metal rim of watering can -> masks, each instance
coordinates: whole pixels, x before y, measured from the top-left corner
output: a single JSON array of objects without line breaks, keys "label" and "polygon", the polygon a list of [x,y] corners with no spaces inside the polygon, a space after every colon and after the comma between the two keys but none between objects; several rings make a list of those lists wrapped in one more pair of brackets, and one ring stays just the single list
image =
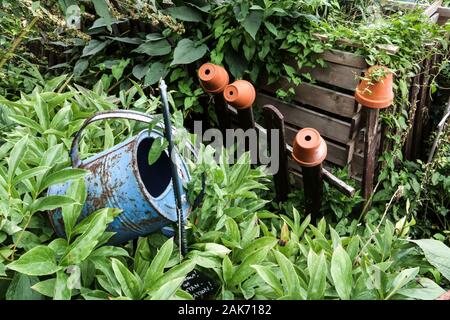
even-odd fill
[{"label": "metal rim of watering can", "polygon": [[[153,121],[154,117],[150,115],[141,112],[129,110],[115,110],[113,111],[101,111],[96,113],[92,116],[84,121],[84,122],[80,128],[74,136],[71,147],[70,154],[73,169],[74,168],[79,168],[82,164],[79,155],[78,142],[84,129],[90,124],[94,122],[102,120],[115,119],[122,119],[133,120],[149,124]],[[202,175],[202,189],[200,193],[195,200],[191,210],[193,210],[199,206],[204,196],[206,183],[206,177],[204,173]],[[194,146],[190,142],[186,145],[195,158],[199,157]],[[176,128],[172,128],[172,132],[176,134]],[[163,126],[158,124],[157,126],[161,128],[165,128]]]}]

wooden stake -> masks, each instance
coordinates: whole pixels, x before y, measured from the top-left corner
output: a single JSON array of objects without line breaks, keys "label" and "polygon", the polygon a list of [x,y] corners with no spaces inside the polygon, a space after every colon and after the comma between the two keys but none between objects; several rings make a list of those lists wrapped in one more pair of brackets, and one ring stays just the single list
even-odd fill
[{"label": "wooden stake", "polygon": [[226,129],[230,129],[231,127],[231,120],[230,113],[228,109],[227,104],[224,99],[223,96],[215,96],[215,109],[217,117],[219,123],[219,127],[221,131],[224,136],[226,135]]},{"label": "wooden stake", "polygon": [[373,188],[374,174],[376,165],[376,161],[377,141],[376,141],[379,117],[379,109],[364,108],[363,112],[365,113],[366,123],[365,141],[364,156],[364,166],[363,179],[362,184],[363,190],[362,194],[365,199],[369,199],[371,192],[372,194]]},{"label": "wooden stake", "polygon": [[277,201],[286,201],[287,197],[290,192],[289,176],[288,171],[288,161],[286,148],[285,137],[284,118],[277,108],[272,105],[263,105],[263,111],[267,135],[267,141],[268,147],[271,146],[271,136],[270,132],[272,129],[279,130],[278,150],[279,158],[279,167],[278,171],[274,176],[274,181],[276,196]]}]

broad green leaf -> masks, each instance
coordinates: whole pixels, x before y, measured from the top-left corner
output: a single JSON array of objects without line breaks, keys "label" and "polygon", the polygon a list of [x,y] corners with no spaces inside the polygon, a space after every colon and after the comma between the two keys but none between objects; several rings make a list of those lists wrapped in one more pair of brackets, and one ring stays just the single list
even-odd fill
[{"label": "broad green leaf", "polygon": [[171,47],[169,43],[166,39],[161,39],[163,40],[153,41],[148,41],[142,44],[137,48],[132,51],[138,53],[146,54],[150,56],[161,56],[169,54],[171,51]]},{"label": "broad green leaf", "polygon": [[6,292],[5,296],[6,300],[39,300],[43,299],[42,295],[32,290],[31,287],[39,281],[37,277],[31,277],[24,274],[19,273],[15,273],[13,278]]},{"label": "broad green leaf", "polygon": [[236,222],[232,218],[228,218],[225,223],[227,237],[237,245],[239,245],[241,237],[239,227]]},{"label": "broad green leaf", "polygon": [[129,63],[130,61],[130,59],[125,59],[127,60],[122,59],[119,63],[112,66],[111,71],[114,78],[118,81],[119,81],[122,76],[125,69]]},{"label": "broad green leaf", "polygon": [[6,269],[5,265],[1,262],[0,263],[0,276],[6,276]]},{"label": "broad green leaf", "polygon": [[75,168],[68,168],[70,169],[66,169],[55,172],[51,174],[44,178],[41,184],[40,191],[41,192],[48,188],[49,186],[66,182],[66,181],[78,179],[84,177],[87,173],[88,175],[89,171],[83,169]]},{"label": "broad green leaf", "polygon": [[220,257],[224,257],[230,253],[231,251],[230,249],[220,244],[214,243],[206,243],[204,247],[204,250],[207,252],[211,252],[211,253]]},{"label": "broad green leaf", "polygon": [[397,293],[410,298],[422,300],[435,300],[443,294],[447,292],[433,281],[427,278],[421,278],[418,280],[419,284],[416,288],[408,288],[400,289]]},{"label": "broad green leaf", "polygon": [[307,264],[310,277],[308,287],[308,299],[313,300],[322,299],[324,295],[326,286],[327,265],[325,256],[323,250],[319,255],[315,254],[311,249],[308,255]]},{"label": "broad green leaf", "polygon": [[238,252],[233,252],[236,261],[240,261],[247,256],[253,252],[257,250],[262,248],[267,247],[270,249],[274,247],[278,241],[277,238],[264,236],[253,241],[246,247],[242,250],[236,251]]},{"label": "broad green leaf", "polygon": [[200,59],[206,54],[208,47],[204,44],[197,44],[193,41],[185,38],[179,41],[174,51],[174,57],[172,63],[171,61],[171,66],[175,65],[184,64],[189,64]]},{"label": "broad green leaf", "polygon": [[27,275],[34,276],[38,276],[49,275],[54,273],[61,269],[56,263],[56,259],[55,252],[51,249],[46,246],[37,246],[29,251],[25,252],[19,259],[7,265],[7,268]]},{"label": "broad green leaf", "polygon": [[240,78],[245,74],[243,73],[247,70],[248,64],[246,60],[240,52],[237,52],[233,50],[227,50],[224,55],[225,62],[226,62],[229,68],[230,73],[236,78]]},{"label": "broad green leaf", "polygon": [[104,150],[107,150],[113,147],[114,145],[114,135],[112,130],[108,122],[105,122],[105,126],[104,133],[105,137],[104,142]]},{"label": "broad green leaf", "polygon": [[431,239],[423,239],[421,240],[409,240],[412,242],[416,243],[423,251],[428,262],[435,267],[446,279],[450,281],[450,248],[443,243],[437,240]]},{"label": "broad green leaf", "polygon": [[160,62],[155,62],[153,63],[152,63],[148,70],[148,71],[145,76],[144,83],[146,85],[152,85],[158,82],[160,79],[165,78],[169,71],[165,64],[164,64]]},{"label": "broad green leaf", "polygon": [[31,209],[32,212],[51,210],[61,207],[65,205],[68,205],[76,203],[72,198],[66,196],[54,195],[48,195],[50,196],[43,197],[38,199],[32,204]]},{"label": "broad green leaf", "polygon": [[123,248],[114,246],[103,246],[93,251],[90,257],[95,257],[97,256],[102,257],[116,257],[120,256],[127,257],[129,256],[128,252]]},{"label": "broad green leaf", "polygon": [[36,132],[41,133],[43,132],[43,130],[41,126],[34,120],[29,117],[27,117],[19,115],[10,115],[9,118],[15,122],[21,125],[36,131]]},{"label": "broad green leaf", "polygon": [[48,247],[52,249],[55,253],[57,257],[62,256],[65,252],[67,250],[68,244],[66,239],[62,238],[57,238],[48,244]]},{"label": "broad green leaf", "polygon": [[137,37],[107,37],[107,38],[115,41],[129,44],[133,44],[138,45],[142,43],[143,41],[141,38]]},{"label": "broad green leaf", "polygon": [[112,267],[117,280],[120,284],[121,288],[123,292],[128,298],[135,299],[139,299],[141,294],[141,290],[139,281],[123,263],[116,259],[112,257]]},{"label": "broad green leaf", "polygon": [[10,153],[10,155],[8,161],[8,179],[11,183],[12,182],[14,174],[15,174],[16,170],[22,159],[26,151],[28,143],[28,135],[26,135],[17,142],[14,146]]},{"label": "broad green leaf", "polygon": [[181,263],[173,267],[166,272],[165,271],[164,275],[157,280],[153,283],[152,283],[150,288],[146,287],[147,291],[150,293],[162,286],[163,284],[180,277],[186,277],[187,274],[193,270],[195,266],[195,262],[190,260],[186,260]]},{"label": "broad green leaf", "polygon": [[258,264],[265,259],[269,251],[269,248],[265,247],[258,250],[247,256],[237,268],[233,274],[233,276],[230,282],[230,286],[234,286],[241,283],[253,274],[256,270],[250,266]]},{"label": "broad green leaf", "polygon": [[[102,41],[94,39],[91,39],[89,43],[83,50],[82,57],[91,56],[101,51],[108,45],[109,41]],[[81,69],[82,66],[78,67]],[[78,70],[77,70],[78,72],[80,71]]]},{"label": "broad green leaf", "polygon": [[261,25],[264,12],[260,10],[251,10],[247,17],[246,17],[242,23],[242,25],[246,31],[250,34],[250,35],[255,41],[256,35]]},{"label": "broad green leaf", "polygon": [[284,286],[287,290],[287,294],[293,299],[300,299],[300,294],[301,288],[299,280],[293,264],[285,255],[277,251],[273,251],[278,264],[279,265],[283,275],[282,281]]},{"label": "broad green leaf", "polygon": [[283,296],[283,289],[279,280],[271,269],[271,268],[267,266],[257,265],[252,265],[252,266],[256,271],[259,276],[270,286],[274,289],[274,290],[279,296]]},{"label": "broad green leaf", "polygon": [[162,276],[165,268],[172,254],[173,250],[173,238],[170,238],[163,244],[153,259],[148,270],[147,271],[144,280],[145,287],[147,288],[151,287],[154,282]]},{"label": "broad green leaf", "polygon": [[68,277],[66,273],[62,270],[61,270],[57,272],[57,275],[54,287],[53,299],[56,300],[70,300],[71,296],[71,290],[69,289],[67,285]]},{"label": "broad green leaf", "polygon": [[151,300],[167,300],[173,296],[180,287],[185,278],[184,275],[183,277],[179,277],[171,280],[162,285],[157,291],[151,294]]},{"label": "broad green leaf", "polygon": [[102,18],[107,27],[109,31],[111,31],[111,27],[112,19],[107,2],[105,1],[107,0],[92,0],[93,3],[95,8],[96,13]]},{"label": "broad green leaf", "polygon": [[278,32],[276,27],[270,22],[268,21],[264,21],[264,24],[269,31],[276,37],[278,36]]},{"label": "broad green leaf", "polygon": [[227,283],[232,279],[233,273],[233,265],[229,257],[227,256],[225,256],[222,262],[222,270],[224,282]]},{"label": "broad green leaf", "polygon": [[45,280],[37,283],[32,286],[31,288],[41,294],[48,297],[52,298],[54,293],[55,287],[56,278],[52,278],[52,279]]},{"label": "broad green leaf", "polygon": [[16,185],[24,180],[34,177],[47,171],[50,167],[40,166],[39,166],[24,171],[14,177],[12,185]]},{"label": "broad green leaf", "polygon": [[399,273],[394,280],[392,284],[393,288],[392,289],[386,297],[385,299],[387,300],[395,294],[402,288],[415,278],[419,271],[419,267],[414,267],[416,268],[412,268],[406,269]]},{"label": "broad green leaf", "polygon": [[65,254],[61,260],[60,265],[66,266],[71,265],[75,265],[80,263],[86,259],[91,253],[96,246],[100,237],[102,236],[106,229],[107,225],[108,211],[113,210],[108,208],[98,210],[98,211],[90,215],[94,216],[88,225],[86,229],[67,249]]},{"label": "broad green leaf", "polygon": [[102,287],[106,290],[112,295],[116,296],[121,294],[121,289],[120,285],[117,280],[112,269],[111,261],[109,258],[96,256],[98,257],[89,257],[89,261],[91,261],[95,266],[95,268],[99,270],[104,275],[97,275],[96,278],[100,285]]},{"label": "broad green leaf", "polygon": [[193,8],[185,6],[178,6],[180,7],[175,7],[169,8],[166,10],[169,14],[171,16],[179,20],[191,22],[198,22],[202,21],[202,17],[200,12],[197,10]]},{"label": "broad green leaf", "polygon": [[135,65],[132,71],[133,76],[140,80],[145,77],[148,72],[150,65],[149,63],[145,63],[143,64],[139,64]]},{"label": "broad green leaf", "polygon": [[160,157],[163,151],[167,148],[168,144],[167,140],[161,137],[157,137],[153,142],[149,151],[148,156],[148,163],[149,165],[153,165]]},{"label": "broad green leaf", "polygon": [[195,262],[198,266],[209,269],[220,269],[221,265],[221,262],[219,257],[211,254],[212,253],[203,252],[194,250],[193,252],[192,250],[189,256],[191,260]]},{"label": "broad green leaf", "polygon": [[81,291],[80,289],[81,295],[85,300],[108,300],[110,296],[109,296],[107,292],[100,290],[91,290],[83,288],[82,289]]},{"label": "broad green leaf", "polygon": [[79,179],[72,181],[67,189],[66,194],[71,196],[78,203],[70,205],[66,205],[62,207],[62,214],[66,236],[69,242],[72,237],[72,232],[77,222],[82,211],[83,205],[85,201],[87,194],[86,189],[86,185],[83,177]]},{"label": "broad green leaf", "polygon": [[48,105],[45,101],[42,101],[41,94],[36,91],[34,91],[34,95],[33,96],[35,100],[34,103],[34,109],[39,120],[39,123],[42,129],[46,130],[49,128],[50,120],[49,114]]},{"label": "broad green leaf", "polygon": [[331,264],[331,275],[337,292],[340,298],[344,300],[349,300],[351,293],[353,284],[352,275],[352,264],[349,256],[340,244],[334,249],[332,257]]},{"label": "broad green leaf", "polygon": [[89,61],[86,59],[79,59],[75,64],[73,71],[74,76],[77,77],[81,76],[83,72],[87,69],[89,65]]}]

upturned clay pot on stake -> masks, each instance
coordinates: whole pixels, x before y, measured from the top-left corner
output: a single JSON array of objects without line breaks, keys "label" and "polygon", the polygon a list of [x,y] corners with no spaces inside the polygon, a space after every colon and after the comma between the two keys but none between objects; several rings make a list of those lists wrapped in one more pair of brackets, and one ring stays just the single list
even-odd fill
[{"label": "upturned clay pot on stake", "polygon": [[378,121],[379,115],[379,109],[383,109],[389,107],[392,103],[394,99],[393,86],[393,73],[387,67],[376,65],[369,68],[364,77],[357,87],[355,93],[355,100],[363,106],[366,126],[365,135],[363,184],[362,196],[366,199],[368,199],[373,190],[373,184],[376,159]]},{"label": "upturned clay pot on stake", "polygon": [[[202,87],[207,93],[214,94],[221,94],[229,82],[229,76],[227,72],[224,67],[215,64],[209,63],[205,63],[199,68],[198,73],[199,80]],[[219,124],[220,129],[223,135],[227,134],[226,133],[226,129],[231,128],[231,118],[225,101],[222,95],[214,97],[214,106],[217,117]],[[208,99],[202,100],[203,104],[207,105],[210,103],[210,99],[206,98]]]},{"label": "upturned clay pot on stake", "polygon": [[[226,86],[223,93],[225,101],[237,109],[237,115],[239,123],[239,127],[244,130],[255,129],[255,122],[253,114],[252,106],[254,102],[256,97],[256,93],[255,89],[251,83],[245,80],[237,80],[232,83]],[[249,152],[253,163],[259,163],[258,152]],[[244,147],[246,152],[250,151],[250,145],[249,141],[244,141]],[[258,131],[256,129],[256,135],[258,135]],[[256,149],[259,150],[259,144]]]},{"label": "upturned clay pot on stake", "polygon": [[222,92],[229,83],[229,76],[226,70],[221,66],[215,64],[209,63],[205,63],[199,68],[198,73],[201,85],[206,92],[214,94]]},{"label": "upturned clay pot on stake", "polygon": [[251,83],[245,80],[238,80],[226,86],[223,93],[225,101],[236,108],[238,112],[238,116],[241,128],[245,130],[250,128],[254,128],[254,121],[252,107],[256,97],[256,93],[255,89]]},{"label": "upturned clay pot on stake", "polygon": [[303,184],[306,206],[306,210],[314,218],[318,217],[320,210],[323,191],[322,164],[327,155],[327,147],[326,143],[317,130],[312,128],[305,128],[300,130],[299,130],[293,141],[293,148],[292,157],[302,168]]}]

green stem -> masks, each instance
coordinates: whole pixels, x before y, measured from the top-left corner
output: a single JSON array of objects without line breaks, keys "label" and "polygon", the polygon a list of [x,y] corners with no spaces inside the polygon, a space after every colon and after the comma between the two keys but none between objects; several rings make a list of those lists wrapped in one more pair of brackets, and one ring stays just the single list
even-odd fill
[{"label": "green stem", "polygon": [[37,22],[40,18],[37,16],[35,16],[29,25],[24,29],[22,31],[19,35],[14,41],[12,45],[4,56],[0,62],[0,71],[11,56],[12,56],[14,52],[20,44],[25,36]]}]

